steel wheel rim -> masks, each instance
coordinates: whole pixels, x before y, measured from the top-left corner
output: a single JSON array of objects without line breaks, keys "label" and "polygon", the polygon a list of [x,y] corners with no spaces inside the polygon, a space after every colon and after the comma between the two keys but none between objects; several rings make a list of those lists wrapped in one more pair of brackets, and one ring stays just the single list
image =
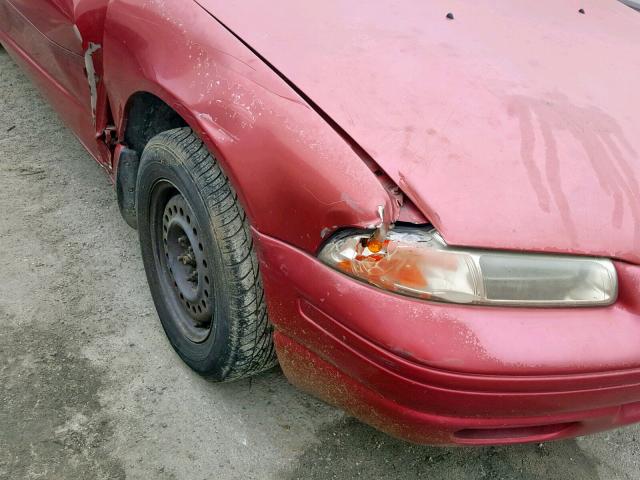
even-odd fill
[{"label": "steel wheel rim", "polygon": [[201,343],[207,339],[212,329],[214,314],[212,288],[209,269],[211,265],[202,236],[200,226],[189,203],[176,187],[168,181],[156,182],[152,196],[154,247],[159,280],[165,300],[171,312],[174,322],[183,335],[194,343]]}]

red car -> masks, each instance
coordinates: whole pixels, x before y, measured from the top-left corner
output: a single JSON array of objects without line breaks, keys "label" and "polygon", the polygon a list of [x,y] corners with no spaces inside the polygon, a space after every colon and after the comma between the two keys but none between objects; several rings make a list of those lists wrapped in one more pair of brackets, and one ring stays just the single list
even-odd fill
[{"label": "red car", "polygon": [[398,2],[209,0],[0,0],[0,41],[17,62],[25,68],[81,142],[113,179],[124,220],[138,229],[145,269],[158,314],[171,344],[191,368],[216,382],[237,379],[272,367],[278,360],[289,381],[384,431],[418,443],[489,444],[541,441],[578,435],[640,421],[640,55],[640,17],[618,2],[538,0],[418,1]]}]

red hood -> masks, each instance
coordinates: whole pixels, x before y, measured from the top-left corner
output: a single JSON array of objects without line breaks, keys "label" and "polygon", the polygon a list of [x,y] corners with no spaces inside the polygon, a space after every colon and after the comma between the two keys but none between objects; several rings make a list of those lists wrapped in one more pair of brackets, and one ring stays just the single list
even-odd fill
[{"label": "red hood", "polygon": [[640,263],[640,15],[615,1],[589,0],[562,2],[555,0],[455,0],[398,2],[383,0],[362,3],[345,0],[316,2],[251,0],[198,0],[224,24],[242,38],[309,96],[374,158],[452,244],[482,247],[566,252],[610,256]]}]

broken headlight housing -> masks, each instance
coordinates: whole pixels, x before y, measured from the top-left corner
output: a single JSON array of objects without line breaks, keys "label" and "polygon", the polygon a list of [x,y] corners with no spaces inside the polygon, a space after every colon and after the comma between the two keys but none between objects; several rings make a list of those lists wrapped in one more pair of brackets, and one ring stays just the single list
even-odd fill
[{"label": "broken headlight housing", "polygon": [[387,233],[383,240],[367,232],[342,232],[330,239],[321,250],[319,257],[324,263],[350,276],[386,290],[428,300],[464,304],[545,307],[603,306],[614,303],[617,297],[617,274],[612,262],[606,259],[588,257],[469,249],[449,247],[435,229],[399,226]]}]

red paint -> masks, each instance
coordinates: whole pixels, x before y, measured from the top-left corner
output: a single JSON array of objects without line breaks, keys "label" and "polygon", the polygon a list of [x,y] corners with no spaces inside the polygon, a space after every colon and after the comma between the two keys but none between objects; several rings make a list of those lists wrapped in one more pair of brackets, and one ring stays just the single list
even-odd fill
[{"label": "red paint", "polygon": [[[27,0],[0,0],[0,41],[29,74],[90,153],[114,177],[119,147],[114,152],[99,137],[112,121],[122,146],[131,97],[139,92],[151,92],[173,108],[199,134],[224,167],[244,205],[261,248],[263,273],[282,366],[292,381],[392,433],[416,441],[471,443],[536,441],[584,433],[639,420],[640,408],[625,406],[640,401],[640,119],[640,100],[635,83],[640,71],[636,45],[640,42],[640,17],[616,2],[582,1],[590,15],[579,15],[575,6],[543,1],[412,2],[401,7],[381,0],[363,5],[337,0],[311,4],[284,0],[278,9],[266,1],[170,0],[42,0],[37,9]],[[418,223],[432,222],[452,245],[600,255],[619,259],[620,297],[614,306],[595,309],[510,309],[433,304],[381,292],[324,267],[312,256],[330,233],[343,226],[366,227],[376,223],[379,204],[392,219]],[[96,118],[94,122],[84,57],[90,42],[102,46],[92,56],[98,79]],[[401,209],[390,191],[397,185],[407,200]],[[258,54],[287,77],[282,79]],[[453,8],[456,20],[444,18]]]},{"label": "red paint", "polygon": [[[637,294],[621,296],[615,305],[602,309],[573,309],[551,310],[465,307],[431,303],[384,293],[331,270],[307,254],[256,232],[261,254],[261,266],[272,321],[276,324],[279,357],[285,374],[296,385],[394,435],[417,442],[475,444],[538,441],[588,433],[640,420],[640,307]],[[462,429],[537,426],[534,430],[522,430],[526,435],[515,438],[500,438],[499,432],[464,433],[463,438],[454,433]],[[640,267],[618,263],[622,290],[638,289]],[[538,426],[569,423],[572,427],[550,432]]]},{"label": "red paint", "polygon": [[[548,441],[592,433],[640,421],[640,402],[591,410],[533,416],[524,415],[519,417],[509,416],[500,406],[504,397],[498,393],[490,395],[480,403],[494,406],[490,416],[472,415],[477,398],[471,398],[464,403],[454,402],[459,409],[458,416],[437,415],[428,411],[420,411],[395,402],[392,397],[385,397],[366,385],[355,380],[294,341],[280,333],[276,333],[275,338],[282,368],[296,386],[323,399],[330,404],[337,405],[373,426],[394,436],[417,443],[472,445],[490,445]],[[531,397],[524,395],[520,401],[525,404]],[[588,397],[599,392],[584,392]]]},{"label": "red paint", "polygon": [[[637,263],[640,259],[640,104],[636,79],[640,76],[640,16],[618,2],[593,0],[560,4],[553,0],[503,0],[397,2],[379,1],[366,3],[334,0],[313,3],[285,0],[276,8],[268,1],[216,0],[198,0],[300,87],[370,154],[434,224],[450,244],[505,249],[568,252],[619,257]],[[455,21],[446,21],[445,14],[453,9]],[[577,14],[582,6],[589,14]]]}]

